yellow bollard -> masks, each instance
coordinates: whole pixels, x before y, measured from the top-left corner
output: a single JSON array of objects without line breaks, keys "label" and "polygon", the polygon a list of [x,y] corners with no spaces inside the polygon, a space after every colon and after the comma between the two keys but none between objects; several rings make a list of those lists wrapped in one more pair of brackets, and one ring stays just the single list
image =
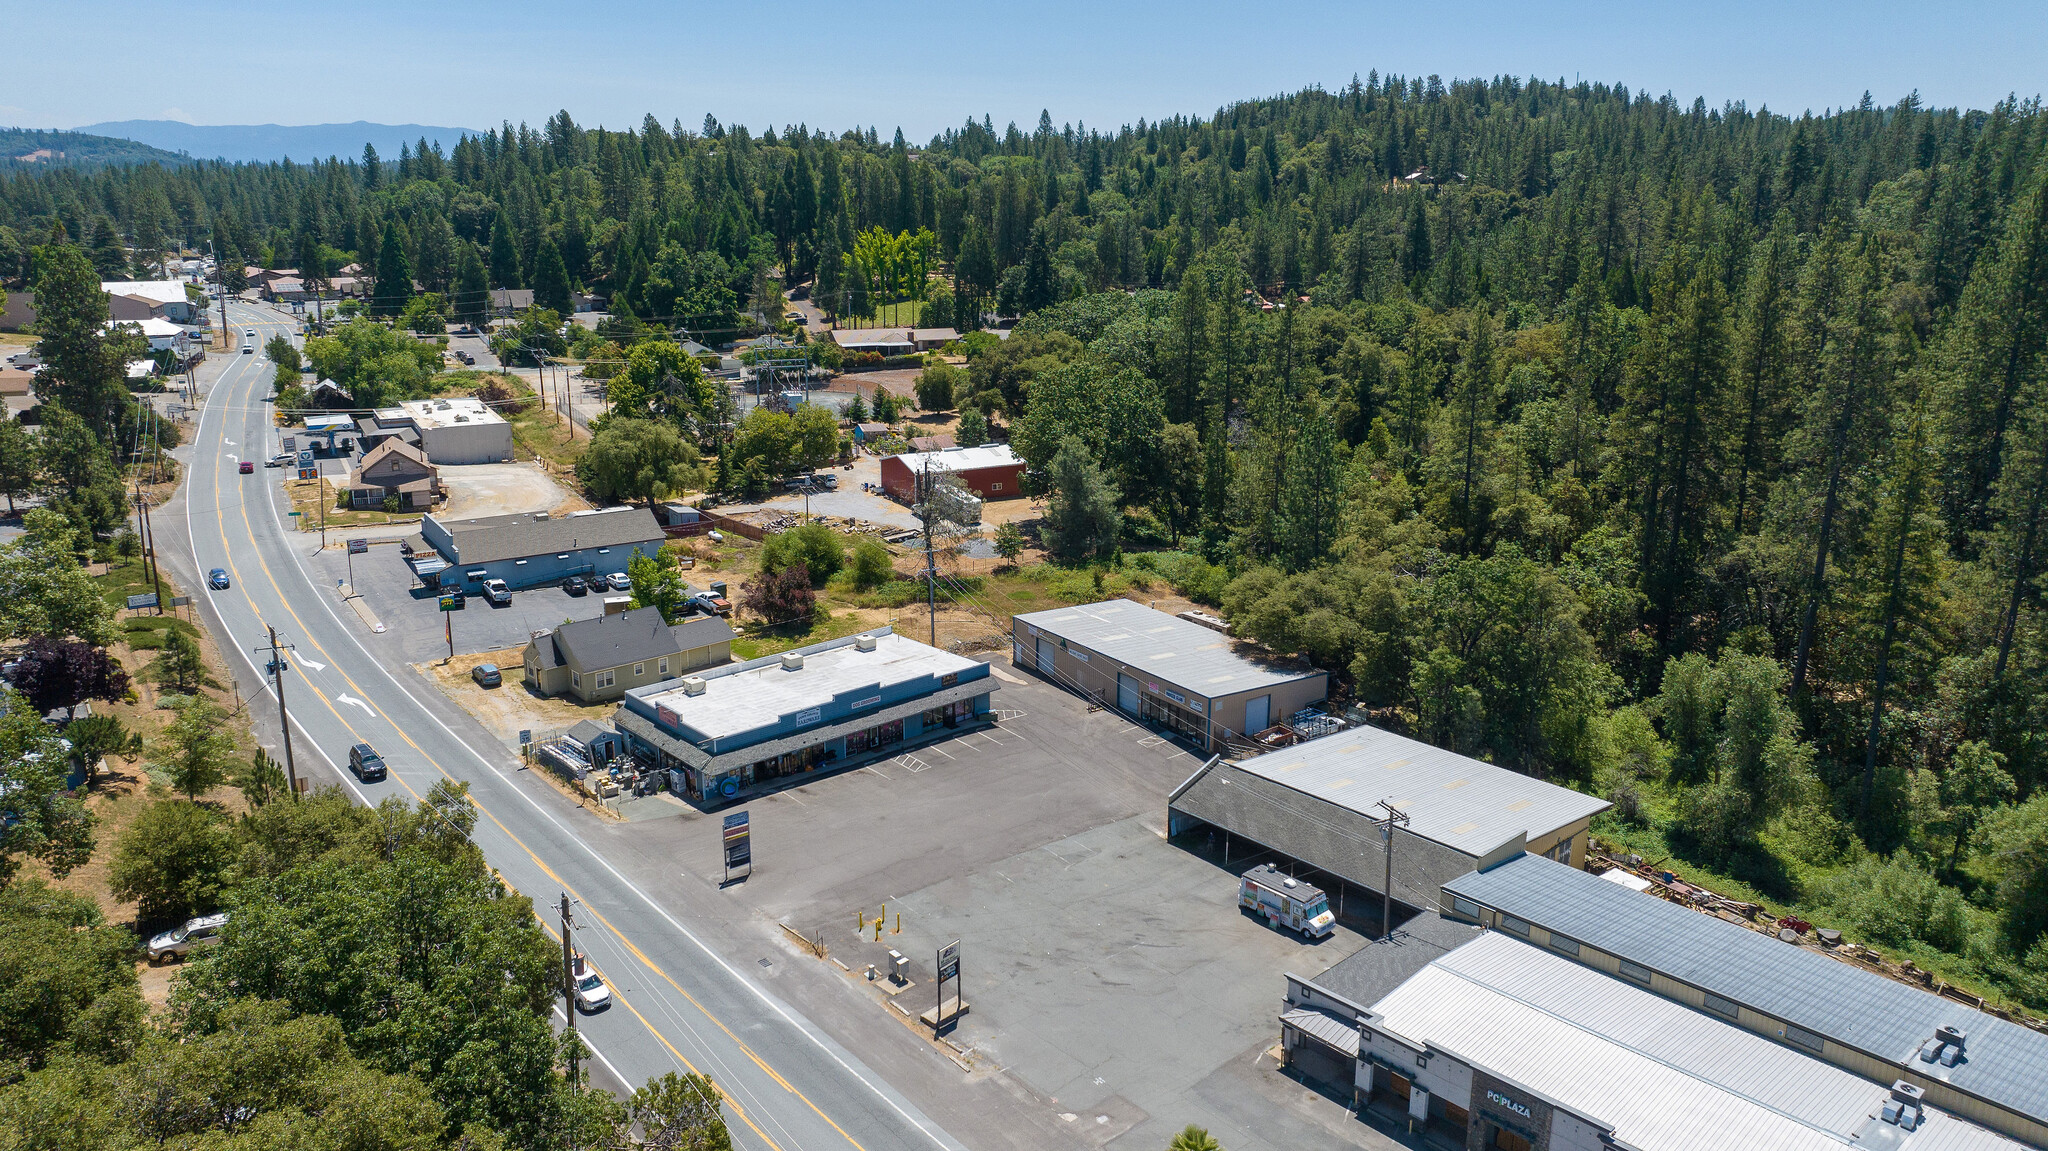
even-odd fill
[{"label": "yellow bollard", "polygon": [[894,934],[900,934],[901,928],[901,917],[899,912],[896,916],[895,926],[891,933]]},{"label": "yellow bollard", "polygon": [[857,933],[864,933],[866,929],[866,923],[863,911],[857,911]]}]

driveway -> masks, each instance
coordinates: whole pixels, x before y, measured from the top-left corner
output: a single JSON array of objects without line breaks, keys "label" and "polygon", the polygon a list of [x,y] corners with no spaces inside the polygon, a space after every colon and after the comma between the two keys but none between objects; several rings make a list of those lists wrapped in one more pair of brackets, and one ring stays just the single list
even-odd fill
[{"label": "driveway", "polygon": [[[808,497],[808,510],[811,517],[827,516],[861,520],[893,527],[918,528],[919,522],[906,506],[886,496],[861,490],[864,483],[880,485],[880,457],[862,454],[856,457],[850,470],[843,467],[830,469],[839,479],[839,490],[815,493]],[[806,498],[801,492],[775,496],[763,501],[722,506],[716,509],[722,514],[736,516],[755,511],[767,511],[801,517],[806,512]]]},{"label": "driveway", "polygon": [[552,511],[573,500],[579,509],[587,504],[565,490],[548,474],[530,462],[497,464],[442,465],[440,475],[449,497],[435,513],[438,518],[472,518],[521,512]]}]

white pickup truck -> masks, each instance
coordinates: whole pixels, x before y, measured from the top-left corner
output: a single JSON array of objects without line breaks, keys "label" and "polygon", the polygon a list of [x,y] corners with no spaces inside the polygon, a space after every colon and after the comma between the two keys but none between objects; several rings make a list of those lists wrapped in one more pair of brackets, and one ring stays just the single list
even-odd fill
[{"label": "white pickup truck", "polygon": [[1264,864],[1243,874],[1240,890],[1240,906],[1254,915],[1264,918],[1272,926],[1292,929],[1311,939],[1327,937],[1333,929],[1334,917],[1329,911],[1326,894],[1314,885],[1285,875],[1270,864]]}]

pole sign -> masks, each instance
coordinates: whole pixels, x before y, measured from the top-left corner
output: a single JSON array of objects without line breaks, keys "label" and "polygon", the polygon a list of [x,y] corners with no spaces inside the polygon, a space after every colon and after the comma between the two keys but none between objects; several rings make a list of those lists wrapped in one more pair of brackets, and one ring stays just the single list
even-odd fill
[{"label": "pole sign", "polygon": [[453,594],[443,594],[439,600],[439,610],[446,612],[457,610],[462,606]]},{"label": "pole sign", "polygon": [[935,966],[935,1005],[933,1016],[935,1033],[944,1027],[951,1017],[946,1012],[945,986],[950,979],[955,984],[954,1001],[957,1016],[962,1005],[961,986],[959,982],[961,942],[955,940],[937,950]]},{"label": "pole sign", "polygon": [[281,441],[281,447],[284,452],[295,452],[295,436],[291,435],[283,435]]},{"label": "pole sign", "polygon": [[519,736],[519,742],[522,747],[532,744],[532,734],[531,729],[521,729],[518,734]]},{"label": "pole sign", "polygon": [[349,555],[364,554],[368,551],[368,541],[364,539],[352,539],[348,541],[347,551]]},{"label": "pole sign", "polygon": [[723,822],[723,839],[725,866],[728,878],[734,868],[744,866],[751,870],[750,828],[749,812],[741,811],[724,816]]},{"label": "pole sign", "polygon": [[317,466],[302,466],[298,467],[298,480],[313,480],[318,478],[318,470]]},{"label": "pole sign", "polygon": [[939,979],[943,981],[957,978],[959,971],[959,956],[961,945],[960,941],[956,940],[938,950],[936,965]]}]

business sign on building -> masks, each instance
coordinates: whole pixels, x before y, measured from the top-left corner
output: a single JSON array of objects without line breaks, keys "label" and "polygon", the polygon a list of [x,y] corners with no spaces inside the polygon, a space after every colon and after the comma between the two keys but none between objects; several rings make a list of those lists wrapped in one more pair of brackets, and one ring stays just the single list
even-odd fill
[{"label": "business sign on building", "polygon": [[1525,1104],[1517,1101],[1495,1090],[1490,1089],[1485,1093],[1488,1101],[1525,1118],[1534,1118],[1531,1109]]},{"label": "business sign on building", "polygon": [[818,723],[822,717],[822,710],[818,707],[813,707],[794,714],[790,717],[789,723],[793,726],[805,726]]}]

